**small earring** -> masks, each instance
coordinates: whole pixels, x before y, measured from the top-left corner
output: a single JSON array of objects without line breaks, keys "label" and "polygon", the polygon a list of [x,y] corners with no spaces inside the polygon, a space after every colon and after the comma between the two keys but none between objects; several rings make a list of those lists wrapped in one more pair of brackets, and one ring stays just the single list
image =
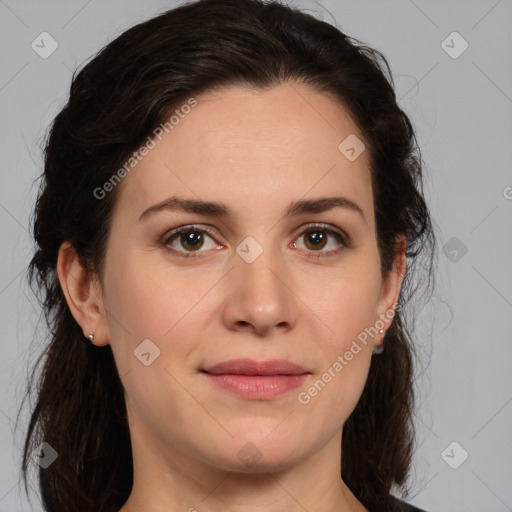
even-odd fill
[{"label": "small earring", "polygon": [[[380,346],[373,346],[372,350],[372,354],[381,354],[384,350],[384,343]],[[383,338],[386,332],[384,329],[380,329],[379,331],[379,335],[380,333]]]},{"label": "small earring", "polygon": [[92,342],[94,338],[94,334],[92,333],[91,332],[88,336],[89,341]]}]

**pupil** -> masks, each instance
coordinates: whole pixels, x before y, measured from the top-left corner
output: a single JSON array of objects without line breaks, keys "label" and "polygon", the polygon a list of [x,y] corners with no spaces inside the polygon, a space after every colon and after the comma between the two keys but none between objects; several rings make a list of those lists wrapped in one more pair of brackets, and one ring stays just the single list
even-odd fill
[{"label": "pupil", "polygon": [[310,234],[310,240],[312,240],[314,244],[321,242],[321,235],[318,234],[318,232],[314,232],[311,236]]}]

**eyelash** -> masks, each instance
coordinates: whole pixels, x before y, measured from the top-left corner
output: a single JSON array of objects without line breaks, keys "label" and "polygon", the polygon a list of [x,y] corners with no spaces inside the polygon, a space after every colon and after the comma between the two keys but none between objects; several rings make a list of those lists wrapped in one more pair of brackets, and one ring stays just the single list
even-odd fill
[{"label": "eyelash", "polygon": [[[201,227],[196,225],[188,225],[176,229],[166,233],[163,237],[160,243],[166,250],[179,257],[186,259],[200,256],[199,252],[206,252],[204,251],[198,251],[198,253],[187,251],[180,251],[170,247],[169,243],[177,236],[184,233],[193,232],[205,233],[214,239],[215,233],[211,230],[205,227]],[[325,225],[316,223],[309,226],[298,234],[297,239],[309,233],[317,231],[322,231],[334,237],[340,244],[344,248],[350,248],[351,245],[349,237],[331,229]],[[318,259],[322,257],[328,257],[336,255],[344,249],[341,248],[328,251],[308,251],[308,259]]]}]

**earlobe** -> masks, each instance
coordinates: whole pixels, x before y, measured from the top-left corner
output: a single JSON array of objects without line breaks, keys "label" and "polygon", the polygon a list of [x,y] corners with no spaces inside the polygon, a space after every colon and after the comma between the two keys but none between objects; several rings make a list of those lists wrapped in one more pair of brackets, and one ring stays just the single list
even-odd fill
[{"label": "earlobe", "polygon": [[60,245],[57,263],[57,273],[62,290],[71,313],[81,328],[87,340],[90,333],[94,333],[94,344],[99,346],[108,344],[105,325],[104,310],[98,290],[98,284],[92,277],[89,271],[82,266],[75,249],[70,242],[66,241]]}]

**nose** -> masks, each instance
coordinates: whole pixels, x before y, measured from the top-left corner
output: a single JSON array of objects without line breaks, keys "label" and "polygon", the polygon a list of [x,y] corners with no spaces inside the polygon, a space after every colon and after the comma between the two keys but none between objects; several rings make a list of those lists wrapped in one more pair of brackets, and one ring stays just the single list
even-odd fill
[{"label": "nose", "polygon": [[226,326],[231,330],[251,332],[259,336],[270,336],[272,330],[285,332],[293,328],[297,320],[297,300],[293,293],[293,275],[287,268],[283,257],[275,251],[263,250],[262,254],[254,261],[249,263],[237,254],[233,255],[234,267],[228,275],[228,283],[223,312],[223,320]]}]

